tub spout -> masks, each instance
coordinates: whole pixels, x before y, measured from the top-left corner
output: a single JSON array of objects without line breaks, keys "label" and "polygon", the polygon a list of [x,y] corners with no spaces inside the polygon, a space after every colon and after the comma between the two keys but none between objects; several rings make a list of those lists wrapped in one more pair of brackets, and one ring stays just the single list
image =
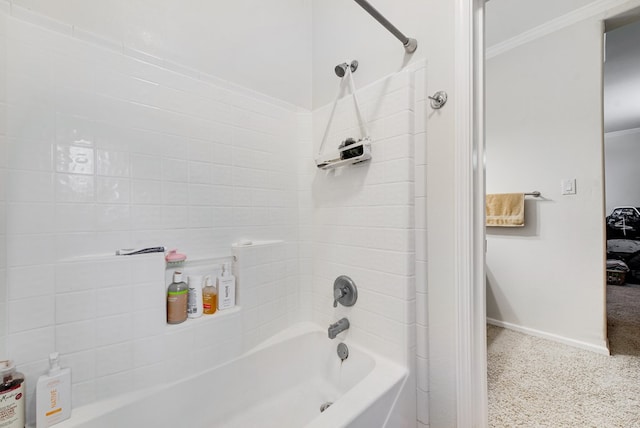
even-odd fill
[{"label": "tub spout", "polygon": [[328,329],[328,336],[330,339],[334,339],[340,333],[348,329],[350,326],[348,319],[344,318],[341,319],[335,323],[330,325]]}]

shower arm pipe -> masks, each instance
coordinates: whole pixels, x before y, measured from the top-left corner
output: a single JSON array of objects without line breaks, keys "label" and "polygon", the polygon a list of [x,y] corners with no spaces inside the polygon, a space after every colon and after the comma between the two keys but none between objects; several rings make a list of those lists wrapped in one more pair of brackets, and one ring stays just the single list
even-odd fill
[{"label": "shower arm pipe", "polygon": [[412,38],[407,37],[384,17],[380,12],[376,9],[366,0],[353,0],[357,3],[375,19],[394,35],[396,38],[402,42],[406,52],[409,53],[413,53],[417,48],[417,40]]}]

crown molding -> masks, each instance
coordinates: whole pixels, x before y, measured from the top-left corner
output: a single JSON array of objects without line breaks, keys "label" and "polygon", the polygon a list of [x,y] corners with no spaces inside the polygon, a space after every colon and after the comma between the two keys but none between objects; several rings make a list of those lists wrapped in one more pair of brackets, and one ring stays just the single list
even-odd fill
[{"label": "crown molding", "polygon": [[599,0],[553,19],[533,28],[504,41],[496,44],[487,48],[485,54],[485,58],[488,59],[504,53],[517,47],[572,25],[589,18],[603,14],[612,9],[625,5],[630,0]]}]

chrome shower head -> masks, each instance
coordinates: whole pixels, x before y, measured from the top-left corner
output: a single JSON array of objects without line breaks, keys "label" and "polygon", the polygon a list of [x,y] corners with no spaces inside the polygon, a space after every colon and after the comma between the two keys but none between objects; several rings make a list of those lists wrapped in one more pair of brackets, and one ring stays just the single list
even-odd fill
[{"label": "chrome shower head", "polygon": [[334,70],[336,75],[340,78],[345,77],[343,76],[347,73],[346,72],[348,65],[347,63],[343,63],[338,65],[334,68]]},{"label": "chrome shower head", "polygon": [[334,69],[336,75],[340,78],[344,77],[349,66],[350,68],[352,73],[356,71],[358,67],[358,61],[354,60],[350,63],[352,64],[342,63],[337,65]]}]

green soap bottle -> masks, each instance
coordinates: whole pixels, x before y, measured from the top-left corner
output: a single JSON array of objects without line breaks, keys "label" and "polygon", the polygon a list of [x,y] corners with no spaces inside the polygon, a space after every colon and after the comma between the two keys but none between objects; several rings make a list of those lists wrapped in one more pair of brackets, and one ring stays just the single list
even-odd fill
[{"label": "green soap bottle", "polygon": [[182,279],[182,271],[175,271],[173,277],[173,283],[169,285],[167,296],[167,324],[178,324],[184,322],[187,318],[188,290],[188,286]]}]

